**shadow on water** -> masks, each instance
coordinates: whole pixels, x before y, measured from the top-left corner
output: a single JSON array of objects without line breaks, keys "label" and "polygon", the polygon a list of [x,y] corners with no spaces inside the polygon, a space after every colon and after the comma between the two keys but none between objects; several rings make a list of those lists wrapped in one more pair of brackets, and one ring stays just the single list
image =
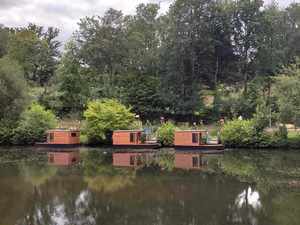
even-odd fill
[{"label": "shadow on water", "polygon": [[26,154],[9,151],[0,151],[0,224],[24,225],[43,224],[57,224],[61,225],[88,224],[198,224],[225,225],[233,224],[270,225],[280,225],[284,224],[295,225],[300,224],[300,193],[298,188],[285,188],[281,185],[300,178],[299,174],[300,156],[296,153],[291,152],[257,153],[233,152],[220,156],[198,154],[178,155],[165,152],[147,155],[140,154],[119,156],[119,160],[128,162],[130,166],[113,166],[113,155],[100,149],[96,150],[80,149],[80,162],[66,166],[57,166],[48,162],[49,158],[48,152],[43,153],[27,150]]}]

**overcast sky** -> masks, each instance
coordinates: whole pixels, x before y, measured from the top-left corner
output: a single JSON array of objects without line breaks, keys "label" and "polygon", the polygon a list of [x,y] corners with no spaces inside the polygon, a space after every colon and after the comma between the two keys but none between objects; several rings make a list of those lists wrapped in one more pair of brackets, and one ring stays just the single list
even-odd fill
[{"label": "overcast sky", "polygon": [[[134,13],[136,6],[140,3],[156,2],[157,3],[161,2],[162,12],[167,10],[169,5],[172,0],[0,0],[0,24],[13,27],[26,25],[30,22],[45,26],[51,26],[58,27],[61,31],[59,39],[63,41],[67,40],[69,38],[73,31],[77,29],[77,24],[80,18],[87,16],[98,15],[102,15],[104,11],[111,7],[117,9],[122,10],[125,14]],[[280,7],[286,7],[290,2],[299,2],[300,0],[279,0]]]}]

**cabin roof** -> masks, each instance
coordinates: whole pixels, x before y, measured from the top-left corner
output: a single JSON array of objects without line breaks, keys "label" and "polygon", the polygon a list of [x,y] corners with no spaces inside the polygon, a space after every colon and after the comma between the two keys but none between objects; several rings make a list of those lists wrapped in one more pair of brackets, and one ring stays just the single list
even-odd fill
[{"label": "cabin roof", "polygon": [[79,132],[81,131],[76,129],[76,130],[61,128],[55,128],[57,129],[53,129],[46,131],[49,132]]}]

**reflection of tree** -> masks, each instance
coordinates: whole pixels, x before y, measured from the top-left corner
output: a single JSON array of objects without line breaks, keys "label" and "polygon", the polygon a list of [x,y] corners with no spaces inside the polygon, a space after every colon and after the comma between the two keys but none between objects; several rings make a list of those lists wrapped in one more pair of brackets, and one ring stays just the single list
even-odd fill
[{"label": "reflection of tree", "polygon": [[57,168],[46,164],[40,164],[34,163],[30,162],[32,163],[23,163],[19,164],[21,173],[25,180],[29,182],[34,186],[39,186],[45,183],[56,174],[57,170]]},{"label": "reflection of tree", "polygon": [[29,199],[32,194],[33,190],[31,184],[25,182],[23,178],[19,174],[19,170],[17,165],[11,164],[3,167],[1,164],[0,171],[0,196],[1,194],[0,201],[0,224],[6,225],[11,224],[16,224],[19,218],[21,218],[25,216],[24,208],[26,210],[30,205]]},{"label": "reflection of tree", "polygon": [[284,153],[276,152],[276,154],[261,152],[250,152],[241,151],[239,152],[227,152],[224,156],[221,161],[221,169],[225,174],[237,177],[242,181],[245,181],[249,183],[256,183],[258,189],[261,192],[267,193],[271,190],[277,187],[282,185],[287,184],[289,179],[292,179],[300,176],[300,171],[297,171],[297,163],[300,164],[299,158],[295,157],[293,153],[282,155]]},{"label": "reflection of tree", "polygon": [[82,158],[83,163],[84,177],[85,182],[87,182],[89,188],[95,191],[98,191],[106,193],[111,193],[117,191],[122,188],[133,185],[133,181],[135,177],[135,171],[129,169],[119,168],[113,167],[111,163],[111,154],[104,154],[101,152],[93,151],[89,151],[85,152]]},{"label": "reflection of tree", "polygon": [[103,176],[85,177],[84,179],[87,183],[89,188],[95,191],[98,191],[106,193],[112,193],[117,191],[121,189],[122,188],[127,187],[133,185],[133,177],[129,176],[121,176],[118,175],[114,176]]}]

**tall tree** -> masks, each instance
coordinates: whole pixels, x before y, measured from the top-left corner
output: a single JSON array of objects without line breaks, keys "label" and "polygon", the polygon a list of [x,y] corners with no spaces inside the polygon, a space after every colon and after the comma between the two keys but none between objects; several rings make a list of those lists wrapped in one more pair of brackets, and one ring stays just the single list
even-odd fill
[{"label": "tall tree", "polygon": [[85,75],[84,70],[80,64],[77,51],[76,46],[74,41],[70,41],[67,45],[66,43],[65,52],[60,62],[57,72],[57,83],[59,95],[59,99],[61,106],[59,110],[61,114],[75,113],[82,112],[84,108],[88,98],[89,94],[88,80],[84,77]]},{"label": "tall tree", "polygon": [[127,64],[128,70],[139,74],[158,75],[159,57],[159,38],[158,29],[159,21],[158,14],[159,6],[156,4],[139,4],[136,10],[136,15],[132,16],[128,16],[125,18],[126,26],[126,35],[128,54],[128,60]]},{"label": "tall tree", "polygon": [[257,35],[260,30],[260,21],[262,21],[262,14],[263,0],[252,0],[254,1],[246,0],[238,0],[235,4],[233,26],[234,32],[233,39],[233,43],[235,54],[239,57],[238,64],[239,72],[243,79],[244,87],[244,91],[247,92],[247,86],[249,79],[255,75],[255,68],[253,68],[254,61],[256,57],[257,51],[258,39],[258,35]]},{"label": "tall tree", "polygon": [[8,45],[9,37],[9,29],[0,24],[0,58],[4,56],[6,54],[7,54]]},{"label": "tall tree", "polygon": [[6,57],[0,59],[0,100],[1,104],[0,111],[0,119],[1,123],[8,120],[16,119],[22,111],[25,105],[27,98],[25,80],[24,80],[22,68],[19,66],[17,62],[12,60]]},{"label": "tall tree", "polygon": [[124,33],[123,20],[124,20],[122,12],[114,9],[108,9],[103,17],[87,17],[81,20],[79,24],[79,29],[76,34],[76,39],[79,46],[80,51],[80,55],[82,62],[98,73],[104,74],[106,73],[112,75],[116,74],[121,73],[124,67],[124,63],[126,56],[127,51],[124,47],[125,37]]},{"label": "tall tree", "polygon": [[56,41],[55,39],[59,33],[57,29],[51,28],[44,32],[44,28],[31,24],[28,27],[15,30],[15,34],[10,37],[8,53],[11,58],[19,62],[19,63],[24,69],[25,77],[28,81],[32,82],[41,86],[45,86],[53,76],[58,62],[60,42]]}]

